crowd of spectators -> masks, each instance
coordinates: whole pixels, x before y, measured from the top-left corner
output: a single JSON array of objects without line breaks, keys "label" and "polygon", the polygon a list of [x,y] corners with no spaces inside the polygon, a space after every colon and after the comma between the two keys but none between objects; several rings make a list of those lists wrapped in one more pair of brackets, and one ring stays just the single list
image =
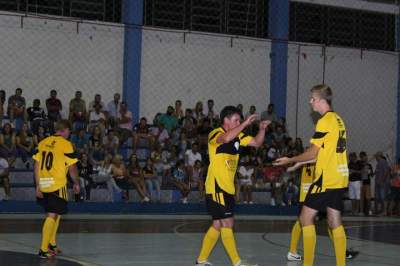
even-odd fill
[{"label": "crowd of spectators", "polygon": [[[71,140],[80,158],[78,166],[81,179],[82,193],[76,197],[77,201],[91,200],[91,190],[99,186],[105,186],[109,192],[108,199],[113,200],[120,199],[129,200],[129,188],[135,188],[142,202],[160,202],[162,187],[174,188],[180,192],[182,203],[187,203],[189,194],[194,190],[199,190],[197,201],[204,200],[204,183],[208,165],[207,140],[209,132],[220,124],[217,107],[212,99],[207,100],[206,106],[200,101],[195,104],[194,108],[187,107],[179,100],[167,107],[165,112],[156,113],[154,117],[142,117],[136,125],[125,101],[121,101],[121,95],[116,93],[110,102],[104,103],[100,94],[96,94],[92,101],[86,102],[81,91],[76,91],[73,99],[69,102],[67,115],[73,127]],[[259,114],[259,119],[273,121],[267,130],[264,143],[259,149],[244,147],[241,151],[236,183],[237,189],[236,200],[244,204],[253,204],[253,190],[270,190],[270,205],[295,205],[298,197],[300,171],[287,173],[283,167],[272,166],[272,162],[277,158],[283,156],[293,156],[304,152],[302,139],[292,139],[287,131],[285,119],[277,116],[271,103]],[[40,99],[34,99],[32,105],[26,109],[26,100],[22,95],[22,89],[18,88],[7,100],[5,91],[0,90],[0,118],[2,126],[0,137],[0,156],[5,162],[0,161],[0,177],[3,182],[7,197],[10,198],[10,188],[7,176],[9,168],[13,168],[17,157],[21,160],[25,167],[32,169],[32,163],[29,159],[38,143],[44,138],[54,132],[54,123],[62,117],[63,103],[58,99],[56,90],[52,89],[43,109]],[[376,155],[377,165],[374,171],[365,152],[361,152],[358,159],[356,153],[350,153],[349,158],[350,180],[349,197],[352,201],[352,214],[363,212],[367,215],[372,213],[370,201],[371,197],[371,180],[375,175],[375,212],[390,214],[393,210],[398,211],[400,194],[400,167],[391,167],[381,152]],[[243,111],[243,105],[238,104],[242,118],[258,112],[255,106],[250,106],[248,112]],[[244,133],[254,136],[258,131],[258,123],[256,120]],[[3,169],[7,169],[7,174],[3,174]]]}]

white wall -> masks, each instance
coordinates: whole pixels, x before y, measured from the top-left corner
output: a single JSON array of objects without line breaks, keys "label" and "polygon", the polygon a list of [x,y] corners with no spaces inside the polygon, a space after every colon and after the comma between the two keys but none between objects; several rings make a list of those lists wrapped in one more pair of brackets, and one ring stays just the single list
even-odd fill
[{"label": "white wall", "polygon": [[[327,48],[326,55],[325,81],[334,91],[334,107],[345,121],[348,133],[348,150],[358,152],[365,149],[370,155],[379,150],[392,154],[395,143],[396,111],[398,68],[398,59],[397,55],[378,52],[341,48]],[[295,114],[297,83],[297,45],[290,45],[288,71],[288,98],[287,107],[289,132],[294,134],[297,121],[298,135],[307,143],[314,130],[314,123],[310,115],[311,109],[308,102],[309,98],[309,91],[312,86],[323,82],[323,51],[321,47],[301,47],[300,62],[300,70],[298,111],[298,120]]]},{"label": "white wall", "polygon": [[81,90],[87,103],[93,99],[96,93],[100,93],[105,102],[111,101],[114,93],[122,91],[123,48],[123,28],[108,26],[91,25],[82,23],[79,26],[79,35],[77,31],[77,23],[71,22],[33,18],[24,18],[22,29],[20,17],[0,16],[1,56],[0,65],[1,89],[5,89],[8,96],[12,95],[17,87],[22,87],[23,95],[27,101],[27,106],[31,106],[33,98],[39,98],[42,102],[42,107],[51,89],[56,89],[64,105],[64,114],[68,106],[69,102],[74,96],[75,90]]},{"label": "white wall", "polygon": [[140,105],[141,115],[152,119],[157,112],[165,112],[167,105],[174,105],[175,100],[181,99],[185,108],[194,108],[196,101],[202,101],[205,107],[207,99],[214,99],[217,112],[225,105],[235,105],[241,102],[244,106],[244,111],[247,112],[250,105],[256,105],[258,112],[264,110],[269,102],[270,44],[264,41],[234,39],[232,48],[230,38],[190,34],[186,35],[185,43],[183,33],[178,33],[144,30],[143,35],[143,40]]}]

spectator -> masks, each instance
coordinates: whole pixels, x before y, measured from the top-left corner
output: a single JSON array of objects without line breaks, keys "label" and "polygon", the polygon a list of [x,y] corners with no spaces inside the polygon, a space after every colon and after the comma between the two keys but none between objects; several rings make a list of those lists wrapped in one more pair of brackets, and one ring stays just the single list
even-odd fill
[{"label": "spectator", "polygon": [[2,126],[3,122],[2,124],[4,117],[4,107],[6,100],[6,94],[5,90],[0,90],[0,126]]},{"label": "spectator", "polygon": [[368,161],[368,157],[366,153],[366,152],[361,151],[359,155],[361,163],[362,169],[361,174],[362,184],[361,195],[360,208],[366,216],[371,215],[372,215],[371,206],[371,180],[374,174],[372,166]]},{"label": "spectator", "polygon": [[255,173],[254,168],[248,160],[244,163],[244,164],[239,167],[238,174],[238,185],[239,187],[237,191],[239,194],[241,190],[242,191],[243,199],[243,203],[246,204],[253,204],[252,195],[252,191],[253,185],[255,182]]},{"label": "spectator", "polygon": [[126,201],[130,200],[129,199],[129,185],[127,172],[126,167],[123,161],[123,157],[121,155],[117,154],[116,156],[115,154],[113,161],[112,160],[111,171],[112,175],[115,180],[118,187],[123,191],[122,195],[122,199]]},{"label": "spectator", "polygon": [[113,155],[114,156],[118,153],[119,147],[119,140],[117,136],[115,134],[114,130],[110,129],[112,130],[109,130],[106,137],[104,138],[103,142],[103,146],[104,148],[106,153],[109,153]]},{"label": "spectator", "polygon": [[201,201],[204,199],[204,190],[205,178],[204,169],[201,161],[200,160],[196,160],[194,165],[190,182],[190,188],[197,188],[199,192],[199,197]]},{"label": "spectator", "polygon": [[86,128],[86,119],[87,115],[86,104],[84,100],[82,98],[82,92],[80,91],[76,91],[75,96],[70,102],[69,107],[69,119],[71,123],[73,126],[74,131],[76,131],[82,128]]},{"label": "spectator", "polygon": [[113,128],[115,128],[117,124],[117,120],[120,108],[120,95],[119,93],[115,93],[112,101],[107,104],[107,109],[110,127]]},{"label": "spectator", "polygon": [[133,114],[128,109],[127,103],[125,102],[121,102],[120,107],[120,109],[117,118],[118,125],[118,129],[117,131],[119,135],[120,140],[120,144],[123,145],[126,141],[126,140],[132,136],[133,122]]},{"label": "spectator", "polygon": [[12,130],[11,124],[6,122],[3,126],[2,132],[0,135],[0,157],[5,158],[7,158],[9,165],[9,167],[13,167],[16,157],[17,153],[16,146],[16,137]]},{"label": "spectator", "polygon": [[40,127],[39,125],[37,134],[34,135],[36,135],[37,143],[39,143],[44,139],[49,136],[49,135],[45,128],[41,126]]},{"label": "spectator", "polygon": [[382,152],[376,152],[375,156],[377,163],[375,171],[375,214],[379,215],[385,212],[387,205],[388,195],[390,184],[390,168],[388,163]]},{"label": "spectator", "polygon": [[268,120],[273,122],[277,122],[278,121],[278,117],[275,112],[274,109],[274,104],[270,103],[268,106],[267,110],[261,113],[261,120]]},{"label": "spectator", "polygon": [[191,127],[193,127],[197,124],[197,120],[195,119],[193,115],[193,111],[190,109],[186,109],[185,112],[185,116],[180,119],[179,124],[180,124],[182,128],[186,128],[188,123]]},{"label": "spectator", "polygon": [[285,187],[284,197],[284,201],[286,204],[286,205],[290,206],[294,204],[296,200],[296,198],[298,194],[299,189],[298,188],[295,184],[293,179],[292,178],[288,180],[288,184]]},{"label": "spectator", "polygon": [[204,118],[205,116],[205,114],[203,112],[203,103],[200,101],[198,101],[195,106],[195,107],[193,111],[193,117],[198,121]]},{"label": "spectator", "polygon": [[151,149],[154,145],[154,137],[150,132],[150,127],[147,123],[147,119],[144,117],[142,117],[139,123],[134,126],[133,135],[133,147],[135,150],[138,146],[147,148]]},{"label": "spectator", "polygon": [[388,204],[388,216],[396,215],[400,215],[400,208],[399,210],[400,202],[400,160],[398,160],[396,165],[394,165],[393,170],[391,182],[391,185],[390,200]]},{"label": "spectator", "polygon": [[183,110],[182,108],[182,104],[181,100],[176,100],[175,105],[174,116],[179,120],[183,118],[184,116]]},{"label": "spectator", "polygon": [[106,183],[108,192],[109,194],[110,201],[114,202],[114,192],[115,190],[118,194],[122,192],[120,188],[117,185],[114,178],[113,178],[111,173],[112,169],[112,165],[111,165],[113,158],[111,154],[107,154],[102,162],[98,165],[93,168],[94,173],[93,178],[94,183],[98,184],[102,183]]},{"label": "spectator", "polygon": [[36,98],[33,102],[33,106],[27,109],[28,119],[30,122],[30,127],[32,131],[32,132],[36,134],[39,126],[43,126],[44,128],[48,128],[48,125],[46,115],[44,109],[40,107],[40,100]]},{"label": "spectator", "polygon": [[220,122],[217,114],[216,116],[215,113],[212,111],[210,111],[207,113],[207,117],[206,117],[209,121],[211,127],[214,128],[218,127],[218,126]]},{"label": "spectator", "polygon": [[78,132],[78,134],[73,134],[71,137],[71,141],[73,144],[75,152],[76,151],[81,154],[86,153],[89,151],[89,135],[87,134],[85,129],[80,129]]},{"label": "spectator", "polygon": [[351,200],[352,204],[352,214],[354,215],[358,214],[360,210],[361,182],[362,176],[361,178],[362,168],[363,167],[361,161],[357,161],[357,155],[354,151],[349,154],[349,161],[348,165],[349,171],[349,199]]},{"label": "spectator", "polygon": [[193,167],[195,163],[196,160],[202,161],[202,156],[199,151],[199,144],[195,142],[194,144],[193,142],[191,149],[190,149],[185,152],[185,166],[190,179],[192,179],[193,171]]},{"label": "spectator", "polygon": [[88,159],[88,155],[85,153],[81,153],[81,157],[77,165],[79,173],[80,181],[81,193],[77,195],[76,200],[77,201],[90,200],[90,198],[91,188],[94,187],[94,183],[92,175],[93,175],[93,167],[90,163]]},{"label": "spectator", "polygon": [[158,122],[157,126],[153,128],[152,133],[153,136],[155,140],[156,144],[153,145],[159,145],[164,146],[165,144],[169,139],[169,134],[162,123]]},{"label": "spectator", "polygon": [[161,203],[161,186],[159,178],[156,174],[153,165],[151,158],[148,158],[144,167],[143,168],[144,177],[147,191],[150,197],[151,201],[159,203],[160,201]]},{"label": "spectator", "polygon": [[30,158],[33,154],[34,147],[38,144],[36,139],[35,138],[28,130],[28,124],[24,123],[19,133],[17,134],[16,139],[16,144],[18,156],[20,156],[23,162],[24,163],[25,163],[27,168],[31,167],[30,166],[28,161],[27,163],[28,158]]},{"label": "spectator", "polygon": [[15,121],[15,126],[16,130],[19,130],[22,126],[22,124],[25,120],[25,113],[26,103],[25,99],[22,95],[22,90],[21,88],[17,88],[15,92],[15,95],[10,96],[8,100],[8,113],[9,119],[11,123],[14,123],[14,119]]},{"label": "spectator", "polygon": [[149,202],[150,200],[148,196],[147,198],[143,172],[143,171],[140,167],[137,158],[136,154],[132,154],[129,159],[128,172],[129,182],[133,184],[135,186],[138,193],[141,198],[142,203],[143,202]]},{"label": "spectator", "polygon": [[177,162],[176,169],[174,170],[171,182],[181,193],[182,197],[181,199],[182,203],[186,204],[188,203],[188,199],[187,198],[190,191],[189,181],[187,173],[186,174],[185,164],[183,160],[181,160]]},{"label": "spectator", "polygon": [[103,161],[105,157],[105,152],[103,144],[103,139],[101,135],[101,132],[99,127],[95,127],[93,131],[93,135],[89,137],[89,156],[91,163],[95,166],[101,165],[101,161]]},{"label": "spectator", "polygon": [[264,183],[270,183],[271,191],[271,205],[274,206],[278,204],[279,206],[282,202],[282,188],[281,190],[282,175],[285,171],[283,167],[278,167],[272,166],[272,163],[267,163],[264,167],[263,172],[264,170]]},{"label": "spectator", "polygon": [[214,106],[215,104],[213,99],[209,99],[207,102],[207,110],[206,114],[212,113],[214,114],[217,112],[214,110]]},{"label": "spectator", "polygon": [[276,128],[276,131],[272,133],[273,139],[275,142],[278,148],[282,149],[283,145],[284,146],[286,138],[288,137],[286,133],[284,132],[284,128],[282,126],[278,125]]},{"label": "spectator", "polygon": [[245,118],[249,117],[251,115],[256,114],[256,107],[253,105],[251,105],[249,109],[249,111],[246,115]]},{"label": "spectator", "polygon": [[295,149],[296,155],[298,155],[304,152],[304,148],[302,140],[300,138],[296,138],[295,143]]},{"label": "spectator", "polygon": [[61,119],[62,103],[57,97],[57,91],[53,89],[50,93],[50,96],[46,101],[47,115],[50,123],[51,131],[52,133],[54,130],[54,123]]},{"label": "spectator", "polygon": [[4,188],[5,193],[5,197],[2,199],[5,201],[7,201],[11,199],[11,193],[9,177],[9,165],[8,161],[4,157],[0,157],[0,180]]},{"label": "spectator", "polygon": [[89,112],[91,112],[95,110],[97,104],[100,108],[100,112],[102,112],[102,113],[107,111],[104,104],[101,99],[101,95],[100,94],[96,94],[94,98],[94,100],[89,103]]},{"label": "spectator", "polygon": [[208,139],[208,135],[213,129],[210,124],[210,120],[207,118],[203,118],[205,119],[202,119],[200,124],[198,126],[197,130],[199,146],[203,149],[207,149]]},{"label": "spectator", "polygon": [[178,121],[177,117],[174,116],[174,109],[172,106],[168,106],[167,111],[166,113],[161,115],[159,118],[159,123],[163,124],[164,126],[167,130],[169,134],[178,126]]},{"label": "spectator", "polygon": [[94,109],[90,111],[89,116],[89,121],[88,130],[91,131],[93,127],[98,126],[100,129],[103,135],[104,135],[106,127],[106,118],[105,114],[101,111],[101,107],[100,104],[95,104],[93,108]]}]

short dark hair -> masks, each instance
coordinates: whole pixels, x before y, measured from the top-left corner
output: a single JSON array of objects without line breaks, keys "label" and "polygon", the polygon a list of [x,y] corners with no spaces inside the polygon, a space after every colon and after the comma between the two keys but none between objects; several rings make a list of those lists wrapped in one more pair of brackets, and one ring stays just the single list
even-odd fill
[{"label": "short dark hair", "polygon": [[233,116],[235,114],[241,115],[241,113],[239,109],[237,107],[233,106],[226,106],[221,110],[220,115],[221,123],[225,122],[224,121],[224,118],[229,118]]},{"label": "short dark hair", "polygon": [[367,154],[365,151],[361,151],[359,154],[360,157],[364,157],[368,155]]},{"label": "short dark hair", "polygon": [[71,122],[70,124],[69,120],[65,119],[60,119],[62,120],[57,121],[55,127],[56,131],[64,131],[62,130],[69,128],[67,129],[71,129]]}]

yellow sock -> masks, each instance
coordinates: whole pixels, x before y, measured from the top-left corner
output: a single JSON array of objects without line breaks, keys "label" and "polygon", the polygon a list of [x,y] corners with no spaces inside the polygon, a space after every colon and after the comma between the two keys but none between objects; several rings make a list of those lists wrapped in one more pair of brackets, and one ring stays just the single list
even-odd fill
[{"label": "yellow sock", "polygon": [[336,260],[336,265],[338,266],[342,266],[346,265],[345,259],[346,255],[346,235],[343,227],[342,225],[332,230],[333,240],[335,250]]},{"label": "yellow sock", "polygon": [[206,262],[210,254],[218,240],[220,235],[220,232],[217,230],[212,226],[211,226],[204,237],[202,244],[202,248],[201,249],[200,254],[197,260],[199,262]]},{"label": "yellow sock", "polygon": [[222,242],[231,260],[233,266],[240,262],[241,259],[240,258],[238,254],[234,237],[232,228],[228,228],[224,227],[221,230],[221,236]]},{"label": "yellow sock", "polygon": [[300,238],[301,234],[301,226],[299,221],[297,220],[292,229],[291,236],[290,249],[288,250],[292,253],[297,253],[297,248],[298,242]]},{"label": "yellow sock", "polygon": [[316,233],[314,224],[309,226],[306,226],[302,228],[303,232],[303,236],[304,256],[304,261],[303,266],[312,266],[314,261],[314,255],[316,240]]},{"label": "yellow sock", "polygon": [[41,250],[45,252],[49,251],[48,250],[48,246],[54,229],[55,224],[55,220],[52,218],[51,217],[47,217],[43,225],[42,231],[42,235]]},{"label": "yellow sock", "polygon": [[61,216],[59,215],[58,215],[55,221],[54,229],[53,230],[50,240],[50,245],[55,246],[56,246],[56,237],[58,229]]}]

